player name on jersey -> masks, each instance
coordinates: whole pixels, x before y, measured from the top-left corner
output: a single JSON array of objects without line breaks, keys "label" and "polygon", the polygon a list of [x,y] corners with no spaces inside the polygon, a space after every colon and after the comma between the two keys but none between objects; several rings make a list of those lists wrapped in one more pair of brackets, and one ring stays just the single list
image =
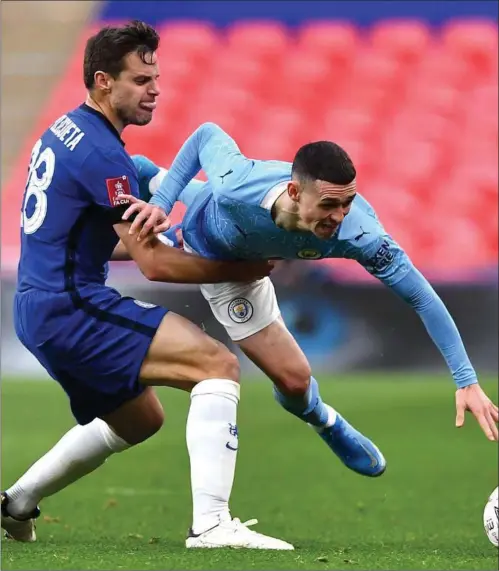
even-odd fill
[{"label": "player name on jersey", "polygon": [[66,115],[64,115],[56,120],[49,130],[68,148],[73,151],[85,135],[85,133]]}]

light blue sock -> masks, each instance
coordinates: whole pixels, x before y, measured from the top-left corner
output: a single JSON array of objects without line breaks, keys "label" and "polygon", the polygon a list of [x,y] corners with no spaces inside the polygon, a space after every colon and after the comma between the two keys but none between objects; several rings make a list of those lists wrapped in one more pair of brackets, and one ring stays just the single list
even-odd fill
[{"label": "light blue sock", "polygon": [[305,422],[315,426],[323,426],[327,423],[329,415],[328,409],[323,402],[319,393],[319,387],[315,378],[311,377],[309,386],[307,392],[301,397],[297,397],[287,396],[283,394],[274,386],[274,396],[278,403],[286,410]]}]

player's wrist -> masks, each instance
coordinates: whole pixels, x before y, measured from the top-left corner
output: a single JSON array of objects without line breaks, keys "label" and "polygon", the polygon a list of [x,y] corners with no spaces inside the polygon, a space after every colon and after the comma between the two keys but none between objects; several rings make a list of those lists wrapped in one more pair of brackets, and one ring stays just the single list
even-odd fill
[{"label": "player's wrist", "polygon": [[475,378],[471,379],[469,379],[460,381],[456,381],[456,386],[457,390],[466,388],[478,384],[478,380]]}]

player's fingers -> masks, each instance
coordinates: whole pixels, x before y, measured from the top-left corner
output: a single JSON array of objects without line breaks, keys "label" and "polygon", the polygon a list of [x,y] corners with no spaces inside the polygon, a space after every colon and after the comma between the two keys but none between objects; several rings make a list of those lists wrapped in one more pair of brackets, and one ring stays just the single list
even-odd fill
[{"label": "player's fingers", "polygon": [[140,212],[142,208],[141,204],[135,203],[130,206],[125,212],[122,217],[123,220],[128,220],[129,217],[135,212]]},{"label": "player's fingers", "polygon": [[499,422],[499,413],[497,409],[493,404],[490,409],[490,414],[494,422]]},{"label": "player's fingers", "polygon": [[154,233],[159,234],[157,233],[162,233],[169,229],[171,226],[171,222],[168,216],[166,219],[155,227],[154,229]]},{"label": "player's fingers", "polygon": [[457,410],[456,419],[455,423],[458,428],[463,426],[464,425],[465,417],[465,411],[464,406],[458,403],[457,406]]},{"label": "player's fingers", "polygon": [[141,227],[143,223],[147,218],[148,216],[147,209],[144,209],[137,215],[131,226],[129,230],[129,234],[135,234]]},{"label": "player's fingers", "polygon": [[486,420],[487,420],[491,436],[489,438],[490,440],[497,441],[498,439],[498,429],[494,420],[489,410],[488,409],[485,413]]},{"label": "player's fingers", "polygon": [[138,240],[139,241],[143,239],[148,236],[148,235],[155,226],[159,213],[154,209],[151,214],[145,222],[142,227],[139,233]]},{"label": "player's fingers", "polygon": [[126,194],[125,194],[120,196],[121,199],[125,199],[132,203],[142,203],[145,202],[132,195]]},{"label": "player's fingers", "polygon": [[496,422],[491,417],[490,422],[490,427],[492,432],[492,436],[493,436],[492,440],[497,441],[499,440],[499,433],[498,428]]},{"label": "player's fingers", "polygon": [[482,412],[476,413],[475,412],[475,416],[479,423],[482,430],[486,436],[489,440],[494,440],[494,436],[486,414],[481,411]]}]

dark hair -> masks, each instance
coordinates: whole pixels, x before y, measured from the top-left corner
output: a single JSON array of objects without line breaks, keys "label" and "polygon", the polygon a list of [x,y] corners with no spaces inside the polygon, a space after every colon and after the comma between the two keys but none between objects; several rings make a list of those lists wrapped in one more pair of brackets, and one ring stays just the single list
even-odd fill
[{"label": "dark hair", "polygon": [[301,179],[318,180],[323,180],[334,184],[345,185],[353,181],[356,175],[356,170],[351,159],[345,150],[335,143],[328,141],[319,141],[306,144],[299,149],[295,156],[292,167],[292,173]]},{"label": "dark hair", "polygon": [[116,79],[124,68],[124,59],[129,53],[136,52],[146,64],[146,55],[151,54],[158,49],[159,41],[159,36],[155,29],[140,20],[134,20],[122,27],[104,27],[87,41],[85,50],[83,68],[84,84],[87,89],[92,89],[94,85],[94,75],[98,70],[108,73]]}]

